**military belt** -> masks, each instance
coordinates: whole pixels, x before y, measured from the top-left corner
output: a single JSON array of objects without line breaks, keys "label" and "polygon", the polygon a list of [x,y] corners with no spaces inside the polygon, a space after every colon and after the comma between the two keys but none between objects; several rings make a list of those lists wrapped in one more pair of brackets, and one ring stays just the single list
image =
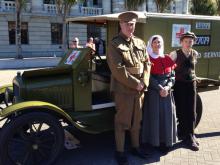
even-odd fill
[{"label": "military belt", "polygon": [[126,67],[126,69],[127,69],[129,73],[134,74],[142,74],[144,70],[144,67],[142,66],[140,67]]}]

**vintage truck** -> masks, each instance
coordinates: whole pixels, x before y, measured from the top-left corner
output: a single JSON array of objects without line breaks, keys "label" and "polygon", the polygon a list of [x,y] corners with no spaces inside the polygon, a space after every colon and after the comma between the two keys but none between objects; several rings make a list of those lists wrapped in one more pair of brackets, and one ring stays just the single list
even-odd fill
[{"label": "vintage truck", "polygon": [[[26,71],[22,74],[18,72],[12,84],[0,87],[0,101],[5,103],[0,111],[0,119],[3,126],[0,131],[0,164],[28,164],[32,163],[39,164],[52,164],[63,149],[64,141],[64,126],[68,125],[87,133],[96,134],[113,129],[113,122],[115,111],[115,105],[112,99],[109,89],[110,76],[111,74],[106,61],[105,55],[99,56],[93,56],[90,48],[83,48],[81,49],[71,49],[67,51],[57,66],[53,68],[49,68]],[[191,30],[195,32],[198,37],[195,48],[200,52],[196,71],[200,81],[198,85],[198,91],[201,92],[211,90],[219,89],[220,61],[220,49],[218,45],[218,38],[220,38],[218,31],[220,27],[220,18],[216,17],[201,16],[183,15],[162,14],[142,12],[137,12],[139,18],[136,29],[136,35],[146,41],[152,34],[159,34],[163,36],[165,40],[165,51],[169,52],[178,47],[178,39],[179,35],[187,30]],[[119,31],[118,14],[100,15],[99,16],[68,18],[66,22],[76,23],[97,24],[97,26],[105,26],[107,33],[107,44]],[[202,112],[202,103],[198,94],[197,109],[198,114],[197,121],[197,126],[201,118]]]}]

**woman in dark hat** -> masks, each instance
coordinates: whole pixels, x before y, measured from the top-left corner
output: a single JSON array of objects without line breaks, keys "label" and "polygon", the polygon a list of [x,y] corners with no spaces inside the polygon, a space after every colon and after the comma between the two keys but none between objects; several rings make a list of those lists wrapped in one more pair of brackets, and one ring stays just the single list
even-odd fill
[{"label": "woman in dark hat", "polygon": [[170,53],[170,57],[176,62],[177,66],[175,69],[175,77],[176,81],[174,87],[174,96],[176,107],[177,116],[178,122],[178,135],[179,139],[183,140],[191,150],[195,151],[199,151],[199,144],[195,136],[194,129],[195,129],[196,113],[196,81],[195,66],[197,59],[198,52],[192,48],[196,38],[195,34],[192,32],[186,32],[180,36],[180,41],[182,48],[176,50]]}]

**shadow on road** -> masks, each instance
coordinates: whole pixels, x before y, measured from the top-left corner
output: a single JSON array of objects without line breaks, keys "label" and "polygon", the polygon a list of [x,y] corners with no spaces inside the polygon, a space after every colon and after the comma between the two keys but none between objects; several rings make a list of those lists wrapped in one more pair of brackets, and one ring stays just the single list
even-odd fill
[{"label": "shadow on road", "polygon": [[[104,134],[95,135],[91,135],[82,133],[80,134],[74,134],[81,142],[81,148],[73,150],[64,150],[64,151],[59,158],[56,163],[56,165],[116,165],[116,163],[114,157],[115,148],[114,133],[112,132],[102,133]],[[126,149],[130,165],[139,165],[151,163],[160,161],[160,157],[164,155],[163,154],[157,151],[152,151],[148,158],[149,159],[144,160],[133,156],[129,153],[129,150],[130,144],[128,136],[126,138]]]},{"label": "shadow on road", "polygon": [[197,134],[198,139],[199,138],[204,138],[211,137],[220,136],[220,132],[209,132],[211,133],[207,133]]}]

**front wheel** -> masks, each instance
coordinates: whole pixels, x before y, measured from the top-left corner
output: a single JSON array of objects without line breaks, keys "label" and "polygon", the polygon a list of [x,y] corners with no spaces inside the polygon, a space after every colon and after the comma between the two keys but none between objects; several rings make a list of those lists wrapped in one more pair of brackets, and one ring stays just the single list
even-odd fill
[{"label": "front wheel", "polygon": [[46,113],[40,112],[32,112],[18,117],[13,119],[7,124],[3,127],[0,133],[0,164],[4,164],[11,165],[11,164],[32,165],[47,165],[52,164],[57,157],[63,149],[64,139],[64,132],[61,125],[57,119],[51,115]]}]

